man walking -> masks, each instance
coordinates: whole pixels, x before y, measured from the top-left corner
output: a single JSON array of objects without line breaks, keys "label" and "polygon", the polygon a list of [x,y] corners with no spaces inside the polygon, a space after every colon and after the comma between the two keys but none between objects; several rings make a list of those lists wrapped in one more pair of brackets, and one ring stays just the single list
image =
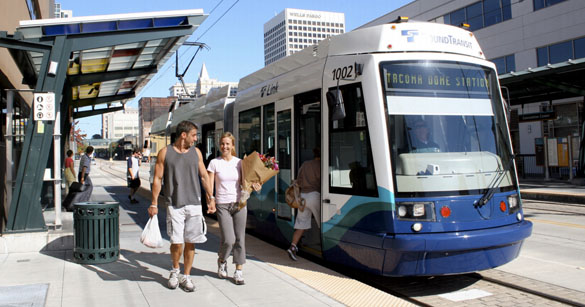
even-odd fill
[{"label": "man walking", "polygon": [[[159,151],[155,167],[154,180],[152,188],[152,204],[148,209],[149,217],[158,214],[158,198],[161,188],[161,182],[164,182],[164,204],[167,208],[167,232],[170,238],[171,245],[170,249],[172,262],[168,284],[169,288],[176,289],[179,285],[184,291],[192,292],[195,288],[190,278],[190,271],[193,263],[195,251],[195,243],[202,243],[206,241],[206,226],[202,211],[201,201],[200,180],[206,191],[207,200],[209,205],[207,212],[211,213],[215,212],[215,205],[211,204],[212,194],[211,185],[203,161],[201,152],[193,145],[197,140],[197,126],[189,121],[179,122],[176,132],[177,138],[175,142]],[[184,258],[184,274],[180,276],[180,258],[182,254]]]},{"label": "man walking", "polygon": [[91,168],[92,156],[94,149],[91,145],[86,148],[86,154],[81,157],[78,175],[78,180],[82,186],[82,194],[78,199],[79,202],[85,202],[89,201],[92,193],[93,187],[92,182],[89,175]]},{"label": "man walking", "polygon": [[127,163],[127,185],[130,189],[130,193],[128,197],[131,203],[138,203],[134,196],[140,186],[139,170],[140,164],[139,154],[140,154],[138,150],[134,150],[132,155],[128,158]]}]

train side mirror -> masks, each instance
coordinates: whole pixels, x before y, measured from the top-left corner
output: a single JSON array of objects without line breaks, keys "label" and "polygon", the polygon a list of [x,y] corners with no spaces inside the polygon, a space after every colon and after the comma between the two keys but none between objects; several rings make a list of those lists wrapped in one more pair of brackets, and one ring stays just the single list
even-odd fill
[{"label": "train side mirror", "polygon": [[342,94],[338,87],[336,89],[328,91],[326,95],[327,102],[329,107],[330,115],[331,120],[336,120],[345,119],[346,115]]}]

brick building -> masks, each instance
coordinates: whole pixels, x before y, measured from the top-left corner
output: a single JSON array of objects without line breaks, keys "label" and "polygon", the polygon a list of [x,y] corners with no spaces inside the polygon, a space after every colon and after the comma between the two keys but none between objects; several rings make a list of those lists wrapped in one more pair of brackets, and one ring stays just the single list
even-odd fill
[{"label": "brick building", "polygon": [[169,109],[173,102],[174,102],[179,98],[170,96],[172,97],[144,97],[139,100],[139,141],[140,147],[145,149],[149,147],[149,134],[152,124],[153,120],[161,115],[169,112]]}]

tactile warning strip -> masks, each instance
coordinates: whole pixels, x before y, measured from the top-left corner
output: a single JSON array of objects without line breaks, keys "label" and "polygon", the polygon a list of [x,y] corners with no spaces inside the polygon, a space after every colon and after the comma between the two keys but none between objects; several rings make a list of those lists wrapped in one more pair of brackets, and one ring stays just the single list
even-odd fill
[{"label": "tactile warning strip", "polygon": [[[375,288],[355,280],[349,278],[300,257],[298,261],[294,261],[289,258],[286,251],[266,243],[252,236],[246,236],[246,247],[247,253],[309,286],[347,306],[417,306],[409,302],[379,290]],[[211,219],[207,219],[209,232],[219,235],[219,231],[217,221]]]}]

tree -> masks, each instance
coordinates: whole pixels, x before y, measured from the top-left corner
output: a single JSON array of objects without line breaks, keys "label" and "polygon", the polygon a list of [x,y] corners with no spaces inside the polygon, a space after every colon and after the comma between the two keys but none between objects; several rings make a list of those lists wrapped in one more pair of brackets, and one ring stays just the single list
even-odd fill
[{"label": "tree", "polygon": [[92,137],[92,139],[102,139],[102,136],[99,134],[94,134]]},{"label": "tree", "polygon": [[83,134],[81,133],[81,129],[77,126],[79,122],[80,121],[74,121],[74,122],[71,126],[70,134],[71,140],[72,141],[73,141],[77,144],[77,148],[78,152],[83,152],[86,146],[83,144],[83,140],[86,138],[87,134]]}]

